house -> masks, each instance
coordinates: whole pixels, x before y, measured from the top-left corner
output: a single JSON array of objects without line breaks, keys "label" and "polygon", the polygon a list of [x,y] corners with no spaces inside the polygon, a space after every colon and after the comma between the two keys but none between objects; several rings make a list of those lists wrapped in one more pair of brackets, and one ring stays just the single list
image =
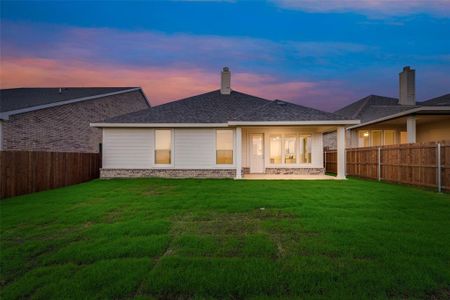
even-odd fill
[{"label": "house", "polygon": [[279,100],[269,100],[239,92],[231,89],[231,73],[228,68],[224,68],[221,74],[221,89],[157,106],[145,110],[108,119],[100,123],[94,123],[90,126],[103,128],[103,167],[101,171],[101,178],[120,177],[196,177],[241,178],[242,174],[253,173],[278,174],[324,174],[322,133],[334,130],[338,130],[338,178],[345,178],[344,154],[345,148],[345,126],[356,125],[360,121],[349,118]]},{"label": "house", "polygon": [[89,126],[90,123],[104,119],[148,108],[150,105],[142,90],[134,87],[115,87],[81,88],[17,88],[0,90],[0,150],[60,151],[71,152],[98,152],[101,141],[101,130]]},{"label": "house", "polygon": [[[415,89],[415,71],[409,67],[405,67],[399,75],[399,99],[372,95],[366,97],[336,111],[335,113],[348,118],[359,119],[362,123],[349,126],[346,133],[348,147],[363,147],[410,143],[422,143],[446,140],[450,140],[450,94],[445,95],[422,102],[416,102]],[[324,135],[324,146],[332,149],[336,147],[336,138],[334,134]]]}]

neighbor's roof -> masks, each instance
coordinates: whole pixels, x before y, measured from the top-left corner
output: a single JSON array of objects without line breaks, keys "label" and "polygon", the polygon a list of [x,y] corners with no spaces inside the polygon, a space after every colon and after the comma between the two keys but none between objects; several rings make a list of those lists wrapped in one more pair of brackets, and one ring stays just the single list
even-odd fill
[{"label": "neighbor's roof", "polygon": [[361,124],[393,115],[423,106],[450,106],[450,94],[449,94],[421,102],[417,102],[417,105],[399,105],[399,99],[374,95],[371,95],[361,99],[345,107],[335,111],[335,113],[346,117],[361,120]]},{"label": "neighbor's roof", "polygon": [[430,99],[426,101],[421,102],[417,103],[422,106],[450,106],[450,93],[445,95]]},{"label": "neighbor's roof", "polygon": [[111,118],[104,121],[100,124],[135,123],[142,123],[149,124],[162,123],[173,124],[180,123],[199,124],[197,123],[221,124],[233,121],[290,121],[347,120],[347,118],[330,113],[323,112],[318,110],[278,100],[273,101],[250,95],[236,91],[232,91],[230,95],[222,95],[219,90],[210,92],[152,107],[152,108],[128,114]]},{"label": "neighbor's roof", "polygon": [[69,101],[74,101],[72,102],[87,100],[95,98],[137,90],[141,89],[137,87],[90,87],[86,88],[78,87],[68,87],[64,88],[56,88],[20,88],[4,89],[0,90],[0,113],[30,109],[37,107],[53,106],[61,104],[64,104]]}]

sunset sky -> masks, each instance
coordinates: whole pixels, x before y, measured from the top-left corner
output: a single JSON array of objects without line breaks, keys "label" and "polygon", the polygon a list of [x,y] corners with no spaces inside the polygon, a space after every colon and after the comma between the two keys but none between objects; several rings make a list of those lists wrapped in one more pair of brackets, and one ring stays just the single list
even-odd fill
[{"label": "sunset sky", "polygon": [[18,87],[79,86],[142,86],[152,105],[155,105],[219,88],[219,76],[222,66],[228,66],[232,70],[232,89],[271,99],[281,99],[330,111],[370,94],[398,97],[398,74],[406,64],[416,69],[417,100],[424,100],[450,92],[450,0],[422,1],[413,0],[405,1],[364,0],[358,1],[292,1],[274,0],[257,2],[221,1],[208,2],[178,1],[156,2],[40,2],[1,1],[1,61],[0,82],[2,88]]}]

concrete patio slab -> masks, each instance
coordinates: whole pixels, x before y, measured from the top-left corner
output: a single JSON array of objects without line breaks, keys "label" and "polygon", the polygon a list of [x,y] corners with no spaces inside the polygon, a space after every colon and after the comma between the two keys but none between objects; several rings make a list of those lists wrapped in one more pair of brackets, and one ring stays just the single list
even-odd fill
[{"label": "concrete patio slab", "polygon": [[324,175],[300,175],[280,174],[245,174],[242,179],[251,180],[336,180],[338,179],[334,176]]}]

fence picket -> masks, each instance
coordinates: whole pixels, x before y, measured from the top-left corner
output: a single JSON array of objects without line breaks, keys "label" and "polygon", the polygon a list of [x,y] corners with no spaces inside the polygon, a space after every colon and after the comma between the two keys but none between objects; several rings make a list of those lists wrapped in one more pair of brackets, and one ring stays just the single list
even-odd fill
[{"label": "fence picket", "polygon": [[100,157],[100,153],[82,153],[60,152],[20,151],[0,151],[0,199],[64,186],[75,184],[94,179],[99,177],[99,169],[101,165]]},{"label": "fence picket", "polygon": [[[346,149],[346,161],[347,175],[405,184],[427,187],[432,187],[438,189],[440,184],[442,191],[450,191],[450,141],[440,142],[440,157],[438,157],[438,146],[437,142],[420,144],[421,143],[412,144],[368,147],[362,148],[352,148]],[[324,153],[326,162],[325,169],[326,172],[336,173],[336,161],[337,155],[336,150],[328,150]],[[441,175],[437,174],[440,170]]]}]

